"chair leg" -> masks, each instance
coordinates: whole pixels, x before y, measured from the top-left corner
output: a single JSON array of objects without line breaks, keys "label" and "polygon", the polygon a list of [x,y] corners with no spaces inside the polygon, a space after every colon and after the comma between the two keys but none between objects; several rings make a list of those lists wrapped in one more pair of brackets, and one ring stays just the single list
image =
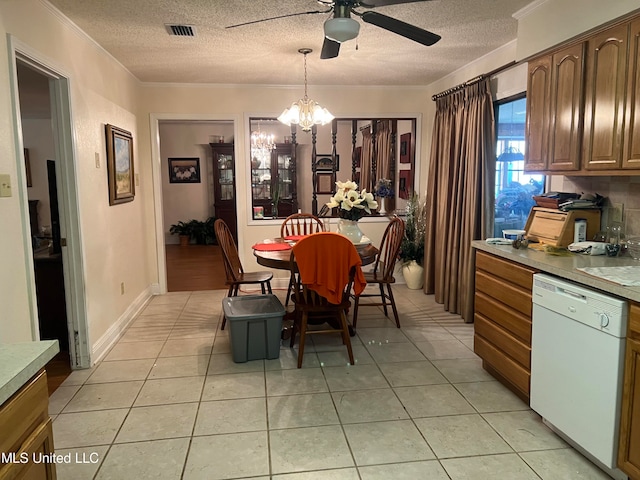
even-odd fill
[{"label": "chair leg", "polygon": [[305,311],[302,316],[302,319],[300,327],[300,335],[299,348],[298,361],[297,368],[301,368],[303,360],[304,348],[306,339],[307,321],[308,315]]},{"label": "chair leg", "polygon": [[265,283],[263,282],[260,283],[261,288],[261,292],[263,295],[266,294]]},{"label": "chair leg", "polygon": [[385,317],[388,317],[388,313],[387,306],[386,298],[384,290],[384,286],[381,282],[379,285],[381,301]]},{"label": "chair leg", "polygon": [[292,327],[290,342],[290,348],[293,348],[295,342],[295,338],[298,330],[299,328],[298,321],[299,320],[295,319],[294,320]]},{"label": "chair leg", "polygon": [[267,290],[269,294],[272,294],[272,289],[270,281],[267,281]]},{"label": "chair leg", "polygon": [[293,286],[293,273],[290,277],[289,284],[287,290],[287,294],[285,303],[285,307],[289,305],[288,304],[290,299],[291,293]]},{"label": "chair leg", "polygon": [[354,329],[356,328],[357,324],[357,319],[359,303],[359,296],[354,296],[354,305],[353,318],[352,325]]},{"label": "chair leg", "polygon": [[395,302],[392,291],[391,284],[387,284],[387,287],[389,299],[392,307],[397,328],[400,328],[400,325],[399,318]]},{"label": "chair leg", "polygon": [[346,346],[348,351],[349,360],[351,365],[354,365],[354,360],[352,348],[349,334],[348,325],[345,313],[342,311],[340,311],[340,320],[342,327],[342,332],[343,342]]},{"label": "chair leg", "polygon": [[[233,294],[234,284],[230,285],[227,293],[227,297],[229,297],[233,296]],[[223,313],[223,319],[222,323],[221,330],[224,330],[226,323],[226,315],[225,317]]]}]

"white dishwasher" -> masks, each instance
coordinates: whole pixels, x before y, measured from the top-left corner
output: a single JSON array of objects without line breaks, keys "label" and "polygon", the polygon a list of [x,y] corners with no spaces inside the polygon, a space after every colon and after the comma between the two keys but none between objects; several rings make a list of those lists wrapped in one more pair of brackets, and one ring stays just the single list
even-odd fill
[{"label": "white dishwasher", "polygon": [[624,362],[625,339],[627,328],[628,307],[626,302],[549,275],[535,273],[533,291],[532,342],[530,402],[532,409],[542,416],[545,422],[612,477],[623,479],[627,478],[616,466],[619,424]]}]

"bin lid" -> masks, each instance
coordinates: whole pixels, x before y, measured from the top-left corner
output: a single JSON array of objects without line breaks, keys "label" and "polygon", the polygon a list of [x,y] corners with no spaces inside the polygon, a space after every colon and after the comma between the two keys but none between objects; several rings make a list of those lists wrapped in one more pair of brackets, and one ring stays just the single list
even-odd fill
[{"label": "bin lid", "polygon": [[250,295],[224,298],[222,302],[224,313],[228,320],[250,317],[256,319],[270,317],[277,315],[285,315],[285,309],[279,299],[274,294],[266,294],[262,295]]}]

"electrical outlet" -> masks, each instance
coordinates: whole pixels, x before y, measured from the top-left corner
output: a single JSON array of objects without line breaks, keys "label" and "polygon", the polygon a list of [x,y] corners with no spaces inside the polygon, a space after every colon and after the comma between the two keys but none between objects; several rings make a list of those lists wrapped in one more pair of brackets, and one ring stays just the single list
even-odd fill
[{"label": "electrical outlet", "polygon": [[121,292],[121,295],[124,295],[125,291],[125,283],[123,282],[121,282],[120,288]]},{"label": "electrical outlet", "polygon": [[100,156],[99,152],[95,152],[95,167],[99,169],[100,167]]},{"label": "electrical outlet", "polygon": [[610,209],[609,218],[609,223],[613,222],[622,223],[623,220],[624,204],[620,203],[613,203]]},{"label": "electrical outlet", "polygon": [[0,174],[0,197],[11,197],[12,195],[11,182],[11,178],[9,174]]}]

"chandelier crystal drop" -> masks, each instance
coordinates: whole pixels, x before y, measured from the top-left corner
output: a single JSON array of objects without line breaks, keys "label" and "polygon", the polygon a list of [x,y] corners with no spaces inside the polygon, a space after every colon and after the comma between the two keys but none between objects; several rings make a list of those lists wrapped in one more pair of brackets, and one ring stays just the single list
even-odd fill
[{"label": "chandelier crystal drop", "polygon": [[278,117],[279,121],[289,126],[293,124],[300,125],[303,131],[310,131],[313,125],[324,125],[332,121],[334,117],[330,112],[308,97],[307,92],[307,55],[313,51],[307,48],[299,49],[299,52],[304,55],[304,97],[296,102],[295,102]]}]

